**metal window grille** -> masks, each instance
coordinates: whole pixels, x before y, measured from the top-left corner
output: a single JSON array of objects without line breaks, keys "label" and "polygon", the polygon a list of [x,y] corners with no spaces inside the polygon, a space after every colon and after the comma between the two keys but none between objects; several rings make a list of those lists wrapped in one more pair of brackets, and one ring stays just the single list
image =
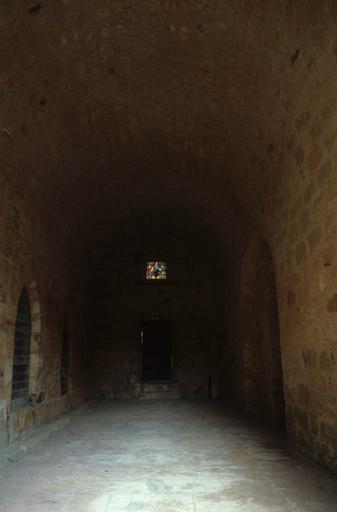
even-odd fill
[{"label": "metal window grille", "polygon": [[68,389],[68,371],[69,349],[69,331],[68,322],[66,319],[63,332],[63,339],[61,359],[60,374],[60,381],[61,395],[66,394]]},{"label": "metal window grille", "polygon": [[22,291],[19,301],[16,321],[14,347],[13,373],[12,394],[12,401],[14,406],[20,406],[28,403],[29,385],[29,371],[30,355],[31,333],[31,313],[28,295],[25,287]]}]

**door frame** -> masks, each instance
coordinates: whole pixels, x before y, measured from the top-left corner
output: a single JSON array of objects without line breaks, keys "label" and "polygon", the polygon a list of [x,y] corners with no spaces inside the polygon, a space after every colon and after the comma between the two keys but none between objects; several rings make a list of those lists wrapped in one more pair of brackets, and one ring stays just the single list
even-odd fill
[{"label": "door frame", "polygon": [[174,323],[170,317],[162,315],[152,315],[150,316],[145,316],[140,319],[139,323],[138,332],[138,336],[140,347],[140,353],[141,351],[140,359],[141,365],[140,363],[141,371],[141,381],[145,382],[143,378],[143,327],[144,323],[154,321],[164,321],[170,324],[171,351],[171,378],[169,382],[176,382],[175,363],[175,332]]}]

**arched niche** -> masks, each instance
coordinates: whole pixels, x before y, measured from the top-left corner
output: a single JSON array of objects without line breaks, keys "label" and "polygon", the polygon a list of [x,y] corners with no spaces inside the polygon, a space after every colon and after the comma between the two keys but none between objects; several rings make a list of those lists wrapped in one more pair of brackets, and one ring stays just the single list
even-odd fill
[{"label": "arched niche", "polygon": [[68,318],[66,315],[64,322],[62,336],[61,358],[60,361],[60,391],[62,397],[68,393],[69,366],[70,339],[69,336],[69,325]]},{"label": "arched niche", "polygon": [[280,425],[284,426],[284,401],[282,364],[279,327],[277,292],[274,265],[270,249],[266,241],[261,238],[256,238],[249,245],[242,260],[240,300],[240,337],[242,360],[242,392],[247,412],[260,416]]},{"label": "arched niche", "polygon": [[[12,402],[12,407],[19,405],[24,405],[33,402],[38,398],[40,383],[39,384],[40,368],[41,320],[40,303],[38,294],[36,281],[31,281],[26,284],[15,281],[13,283],[15,287],[13,295],[16,299],[15,303],[11,308],[10,316],[12,319],[11,323],[13,327],[10,337],[12,341],[12,382],[11,388],[13,389],[13,378],[16,353],[16,341],[18,324],[19,310],[23,304],[27,316],[29,314],[30,327],[29,340],[29,349],[28,360],[29,364],[28,371],[28,378],[27,399],[22,402],[14,400]],[[13,394],[11,390],[12,399]]]}]

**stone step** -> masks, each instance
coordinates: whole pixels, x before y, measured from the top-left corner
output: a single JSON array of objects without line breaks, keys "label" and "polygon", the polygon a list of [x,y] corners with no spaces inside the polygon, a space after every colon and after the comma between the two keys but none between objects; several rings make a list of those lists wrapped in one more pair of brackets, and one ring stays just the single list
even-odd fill
[{"label": "stone step", "polygon": [[141,393],[139,396],[139,400],[169,400],[180,399],[181,397],[181,393],[172,391],[173,392],[167,391],[165,392],[149,392]]},{"label": "stone step", "polygon": [[177,399],[181,398],[181,393],[177,384],[175,383],[142,383],[140,392],[139,397],[140,400],[157,400],[155,399],[170,400]]}]

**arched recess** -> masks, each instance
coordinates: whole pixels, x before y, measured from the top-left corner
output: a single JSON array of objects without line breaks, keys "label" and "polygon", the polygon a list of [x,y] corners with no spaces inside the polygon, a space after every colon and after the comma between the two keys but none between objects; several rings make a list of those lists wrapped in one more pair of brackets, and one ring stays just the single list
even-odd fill
[{"label": "arched recess", "polygon": [[60,392],[63,397],[68,391],[68,387],[69,353],[70,346],[69,337],[69,328],[68,317],[66,317],[64,322],[62,340],[62,345],[60,367]]},{"label": "arched recess", "polygon": [[241,274],[240,311],[240,335],[242,355],[242,387],[246,408],[249,412],[261,416],[284,427],[284,405],[283,382],[277,296],[274,265],[269,247],[265,240],[260,238],[253,241],[249,246],[243,258]]},{"label": "arched recess", "polygon": [[[13,337],[13,363],[12,386],[12,407],[21,406],[38,399],[40,368],[41,323],[40,304],[37,291],[37,286],[35,281],[31,281],[25,286],[21,286],[17,291],[17,303],[15,311],[15,317]],[[13,379],[15,379],[15,367],[18,362],[18,344],[17,346],[19,331],[21,328],[25,328],[26,344],[29,344],[26,354],[27,362],[27,370],[28,385],[22,397],[22,400],[18,399],[13,391]]]},{"label": "arched recess", "polygon": [[12,406],[20,406],[28,404],[29,398],[29,381],[30,359],[31,333],[31,313],[29,300],[26,288],[23,288],[18,303],[15,327],[13,365],[12,388]]}]

